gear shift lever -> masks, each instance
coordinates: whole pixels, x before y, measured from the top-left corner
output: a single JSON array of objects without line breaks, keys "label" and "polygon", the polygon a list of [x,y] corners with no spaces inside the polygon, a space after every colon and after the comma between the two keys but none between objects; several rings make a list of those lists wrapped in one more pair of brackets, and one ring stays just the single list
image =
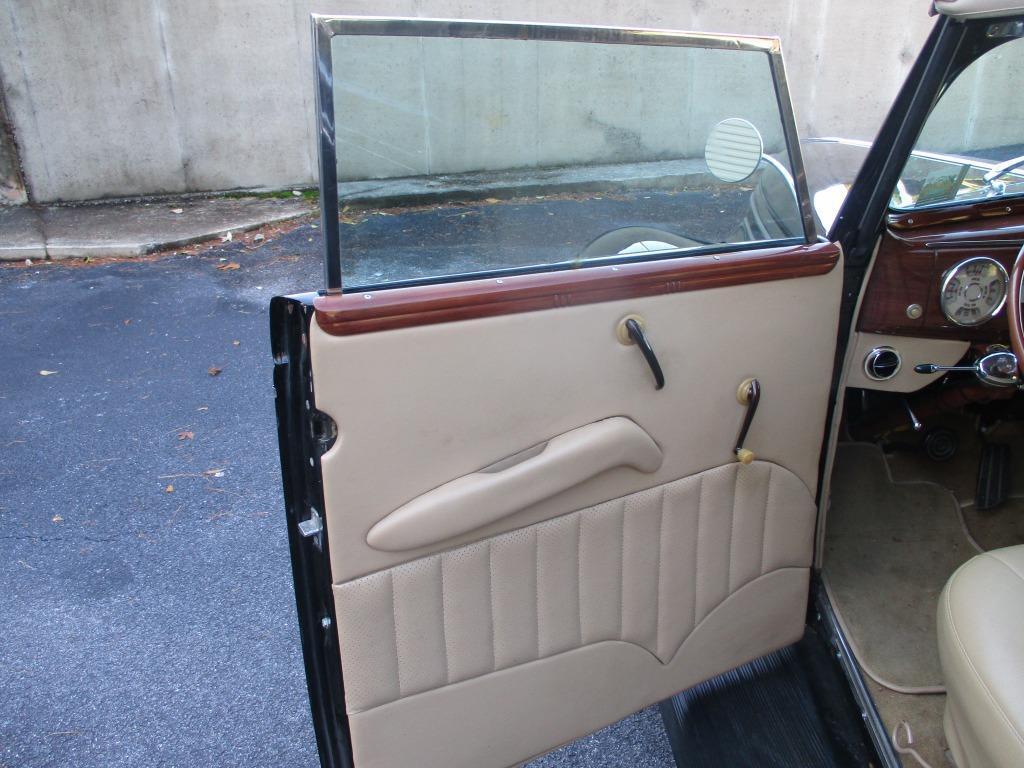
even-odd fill
[{"label": "gear shift lever", "polygon": [[974,365],[958,366],[946,366],[928,363],[917,364],[914,369],[918,374],[931,374],[939,372],[967,372],[974,373],[983,383],[995,386],[1017,386],[1020,382],[1016,357],[1012,352],[1002,350],[989,353],[979,359]]}]

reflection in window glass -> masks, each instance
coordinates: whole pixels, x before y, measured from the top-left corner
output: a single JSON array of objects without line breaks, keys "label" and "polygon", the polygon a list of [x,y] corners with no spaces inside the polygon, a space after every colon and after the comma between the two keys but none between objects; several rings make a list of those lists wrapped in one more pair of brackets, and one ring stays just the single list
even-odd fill
[{"label": "reflection in window glass", "polygon": [[1024,193],[1024,100],[1018,97],[1020,72],[1024,70],[1024,39],[1015,39],[988,52],[968,66],[949,87],[930,114],[912,155],[908,161],[892,199],[892,207],[904,209],[976,200]]},{"label": "reflection in window glass", "polygon": [[[550,265],[569,267],[618,255],[642,257],[678,249],[701,249],[725,243],[803,238],[768,54],[753,51],[514,40],[355,36],[338,36],[332,39],[335,119],[343,266],[346,288],[431,277]],[[749,169],[721,179],[709,172],[704,149],[716,124],[737,118],[730,126],[752,125],[759,140],[728,135],[718,154],[736,152],[740,168],[757,149]]]}]

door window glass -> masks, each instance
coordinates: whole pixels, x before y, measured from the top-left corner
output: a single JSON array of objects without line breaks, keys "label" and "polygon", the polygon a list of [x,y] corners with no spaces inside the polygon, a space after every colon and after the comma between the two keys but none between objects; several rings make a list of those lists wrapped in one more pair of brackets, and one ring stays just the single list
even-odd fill
[{"label": "door window glass", "polygon": [[764,50],[730,50],[722,47],[614,44],[553,40],[340,33],[330,40],[335,169],[338,189],[339,241],[345,289],[498,271],[572,268],[614,259],[644,259],[721,250],[729,244],[805,241],[805,234],[772,61],[779,53],[763,38]]}]

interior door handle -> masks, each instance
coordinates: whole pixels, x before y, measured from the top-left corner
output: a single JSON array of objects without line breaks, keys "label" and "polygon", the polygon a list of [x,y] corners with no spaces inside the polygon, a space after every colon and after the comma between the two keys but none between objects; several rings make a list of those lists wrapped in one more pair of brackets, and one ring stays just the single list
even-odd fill
[{"label": "interior door handle", "polygon": [[736,443],[734,454],[739,462],[743,464],[749,464],[754,460],[755,454],[751,450],[744,447],[747,435],[758,407],[761,395],[761,386],[756,377],[743,381],[737,391],[737,399],[739,403],[747,408]]},{"label": "interior door handle", "polygon": [[484,469],[450,481],[413,499],[375,524],[366,535],[367,544],[375,549],[385,551],[404,551],[443,541],[493,523],[614,468],[629,467],[644,473],[653,473],[662,465],[662,451],[646,431],[629,418],[617,416],[574,429],[497,464],[493,470]]},{"label": "interior door handle", "polygon": [[627,335],[639,348],[650,368],[655,380],[655,387],[658,391],[665,386],[665,380],[663,372],[655,352],[646,337],[643,327],[638,319],[629,316],[623,322]]}]

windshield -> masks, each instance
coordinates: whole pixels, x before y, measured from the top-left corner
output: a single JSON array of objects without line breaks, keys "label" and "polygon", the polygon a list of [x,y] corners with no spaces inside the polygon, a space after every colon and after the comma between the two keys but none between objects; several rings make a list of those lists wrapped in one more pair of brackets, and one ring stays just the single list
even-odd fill
[{"label": "windshield", "polygon": [[901,210],[1024,194],[1024,100],[1019,98],[1019,75],[1024,67],[1024,39],[1017,38],[998,46],[971,63],[946,90],[929,116],[893,195],[891,206]]}]

